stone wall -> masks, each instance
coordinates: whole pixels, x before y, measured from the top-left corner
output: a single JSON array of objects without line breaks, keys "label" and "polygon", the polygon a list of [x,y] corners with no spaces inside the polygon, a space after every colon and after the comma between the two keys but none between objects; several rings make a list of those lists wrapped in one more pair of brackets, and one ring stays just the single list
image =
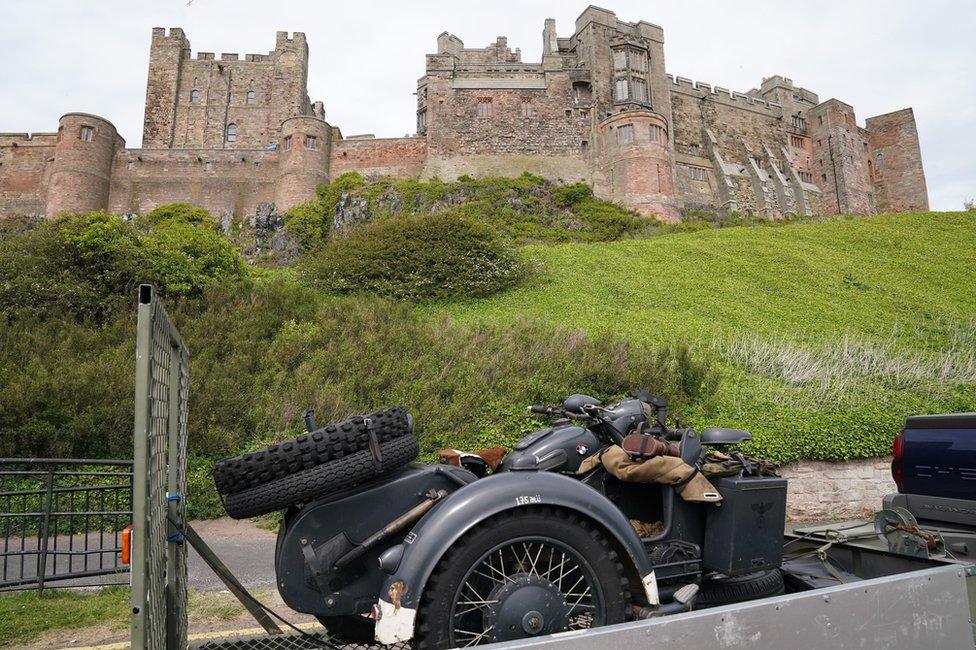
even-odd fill
[{"label": "stone wall", "polygon": [[389,176],[401,178],[421,176],[427,157],[427,139],[419,137],[410,138],[380,138],[346,139],[333,141],[332,154],[330,162],[330,174],[333,179],[345,172],[356,171],[366,177],[377,176]]},{"label": "stone wall", "polygon": [[796,521],[820,521],[833,519],[866,517],[881,509],[883,495],[898,491],[891,477],[891,457],[879,458],[838,463],[811,461],[802,461],[782,467],[780,473],[789,480],[787,517]]},{"label": "stone wall", "polygon": [[869,166],[877,191],[878,209],[882,211],[917,211],[929,209],[926,184],[922,163],[917,130],[912,108],[902,110],[866,119],[868,136],[873,154]]},{"label": "stone wall", "polygon": [[260,150],[242,151],[193,151],[143,150],[122,150],[115,158],[107,210],[113,213],[144,213],[162,204],[177,202],[187,202],[204,208],[216,216],[221,217],[229,213],[237,217],[252,215],[258,203],[275,201],[275,183],[278,172],[278,153]]},{"label": "stone wall", "polygon": [[49,158],[53,158],[57,137],[57,133],[2,133],[0,137],[0,217],[18,215],[44,215],[46,211],[46,202]]}]

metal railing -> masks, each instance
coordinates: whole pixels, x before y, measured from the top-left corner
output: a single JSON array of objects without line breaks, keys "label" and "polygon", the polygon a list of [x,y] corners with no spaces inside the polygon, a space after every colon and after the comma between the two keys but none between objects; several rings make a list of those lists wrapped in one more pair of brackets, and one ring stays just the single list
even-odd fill
[{"label": "metal railing", "polygon": [[126,584],[128,567],[121,564],[120,555],[122,530],[132,521],[132,460],[49,459],[0,459],[0,535],[2,539],[0,558],[0,591],[35,589],[41,591],[52,582],[60,586],[86,586]]}]

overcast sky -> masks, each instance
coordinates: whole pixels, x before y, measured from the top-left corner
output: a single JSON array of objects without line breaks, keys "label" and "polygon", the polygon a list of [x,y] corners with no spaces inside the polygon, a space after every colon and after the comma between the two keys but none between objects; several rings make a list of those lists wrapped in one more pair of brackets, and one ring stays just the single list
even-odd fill
[{"label": "overcast sky", "polygon": [[[416,79],[424,72],[424,54],[435,50],[436,35],[447,29],[470,47],[480,47],[505,34],[511,48],[521,48],[524,62],[540,60],[544,18],[555,18],[559,36],[569,36],[585,2],[508,0],[436,2],[405,0],[398,2],[269,0],[261,2],[237,0],[89,0],[0,0],[0,132],[53,132],[60,114],[71,111],[92,112],[113,121],[131,148],[140,145],[151,27],[183,27],[195,51],[265,53],[274,48],[276,30],[305,31],[310,49],[309,96],[324,101],[329,121],[347,134],[374,133],[378,136],[398,136],[414,132]],[[959,209],[966,198],[976,196],[976,67],[973,41],[976,7],[974,0],[800,2],[600,0],[624,21],[644,20],[664,26],[667,72],[740,91],[757,86],[765,75],[781,74],[819,94],[821,100],[835,97],[853,105],[861,125],[866,117],[910,106],[915,110],[932,209]]]}]

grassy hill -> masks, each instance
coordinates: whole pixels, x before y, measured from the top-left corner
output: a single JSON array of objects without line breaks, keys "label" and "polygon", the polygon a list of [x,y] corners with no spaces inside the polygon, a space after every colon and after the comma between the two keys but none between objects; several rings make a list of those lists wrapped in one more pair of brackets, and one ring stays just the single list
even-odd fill
[{"label": "grassy hill", "polygon": [[[438,448],[510,445],[541,422],[525,413],[525,404],[551,402],[576,391],[614,400],[641,386],[671,399],[674,413],[690,424],[740,426],[755,433],[750,451],[780,463],[803,459],[841,460],[884,455],[907,414],[976,409],[976,216],[972,213],[934,213],[784,222],[705,215],[674,227],[650,222],[593,197],[586,185],[560,185],[535,178],[370,182],[348,174],[319,189],[317,198],[287,215],[286,232],[305,250],[302,259],[270,260],[287,268],[248,267],[209,214],[187,205],[163,206],[132,223],[108,214],[69,215],[43,223],[0,223],[0,456],[125,457],[131,448],[134,288],[142,281],[156,284],[192,353],[189,427],[193,516],[217,516],[222,512],[209,473],[213,460],[296,434],[308,406],[322,423],[398,402],[413,412],[426,459]],[[512,282],[489,282],[476,301],[442,289],[455,273],[497,272],[502,258],[512,261]],[[387,296],[410,296],[416,302],[362,294],[360,276],[377,280]],[[472,254],[472,240],[501,247],[502,257]]]},{"label": "grassy hill", "polygon": [[724,371],[715,411],[702,415],[715,422],[754,429],[761,450],[783,462],[800,458],[843,459],[884,453],[905,415],[922,411],[976,409],[976,220],[972,213],[923,213],[764,227],[722,228],[639,240],[524,248],[525,253],[537,266],[537,280],[491,298],[432,308],[464,322],[506,323],[516,318],[536,318],[581,329],[596,336],[609,334],[644,343],[688,342],[698,354],[714,355]]}]

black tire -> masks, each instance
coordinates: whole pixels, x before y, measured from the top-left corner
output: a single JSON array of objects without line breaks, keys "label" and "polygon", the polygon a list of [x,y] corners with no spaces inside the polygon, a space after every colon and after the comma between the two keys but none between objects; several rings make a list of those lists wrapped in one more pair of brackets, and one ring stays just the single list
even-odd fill
[{"label": "black tire", "polygon": [[696,608],[705,608],[764,598],[783,594],[785,590],[782,574],[778,568],[766,571],[762,571],[735,577],[717,577],[705,579],[702,583],[698,597],[695,604]]},{"label": "black tire", "polygon": [[354,644],[371,646],[375,644],[375,621],[366,617],[354,615],[345,615],[341,616],[321,616],[317,618],[329,634],[330,639],[345,644]]},{"label": "black tire", "polygon": [[419,453],[419,445],[415,436],[409,435],[396,438],[380,445],[382,460],[378,469],[375,465],[371,452],[367,450],[355,452],[343,458],[327,463],[226,496],[224,504],[227,514],[236,519],[251,517],[282,509],[293,504],[307,502],[339,490],[356,486],[399,468],[413,460]]},{"label": "black tire", "polygon": [[[625,621],[630,602],[629,584],[620,558],[602,532],[591,522],[582,516],[558,509],[534,508],[507,512],[487,520],[461,538],[438,562],[422,593],[418,611],[414,641],[415,650],[455,647],[466,644],[455,637],[455,605],[463,596],[464,582],[488,556],[493,557],[505,543],[539,540],[543,543],[554,543],[576,554],[586,565],[593,579],[594,594],[598,593],[599,607],[595,596],[593,603],[594,616],[600,615],[591,625],[608,625]],[[490,615],[478,613],[484,626]],[[495,635],[481,640],[487,644],[496,640]],[[507,581],[501,581],[500,588],[504,590]],[[546,576],[541,569],[537,575]],[[518,630],[511,634],[525,634]],[[506,569],[503,559],[501,569]]]},{"label": "black tire", "polygon": [[368,448],[369,438],[365,418],[371,419],[371,427],[380,443],[386,442],[413,432],[410,417],[402,407],[395,406],[374,412],[366,416],[355,416],[342,421],[256,451],[219,461],[213,466],[213,475],[218,494],[231,494],[300,472]]}]

